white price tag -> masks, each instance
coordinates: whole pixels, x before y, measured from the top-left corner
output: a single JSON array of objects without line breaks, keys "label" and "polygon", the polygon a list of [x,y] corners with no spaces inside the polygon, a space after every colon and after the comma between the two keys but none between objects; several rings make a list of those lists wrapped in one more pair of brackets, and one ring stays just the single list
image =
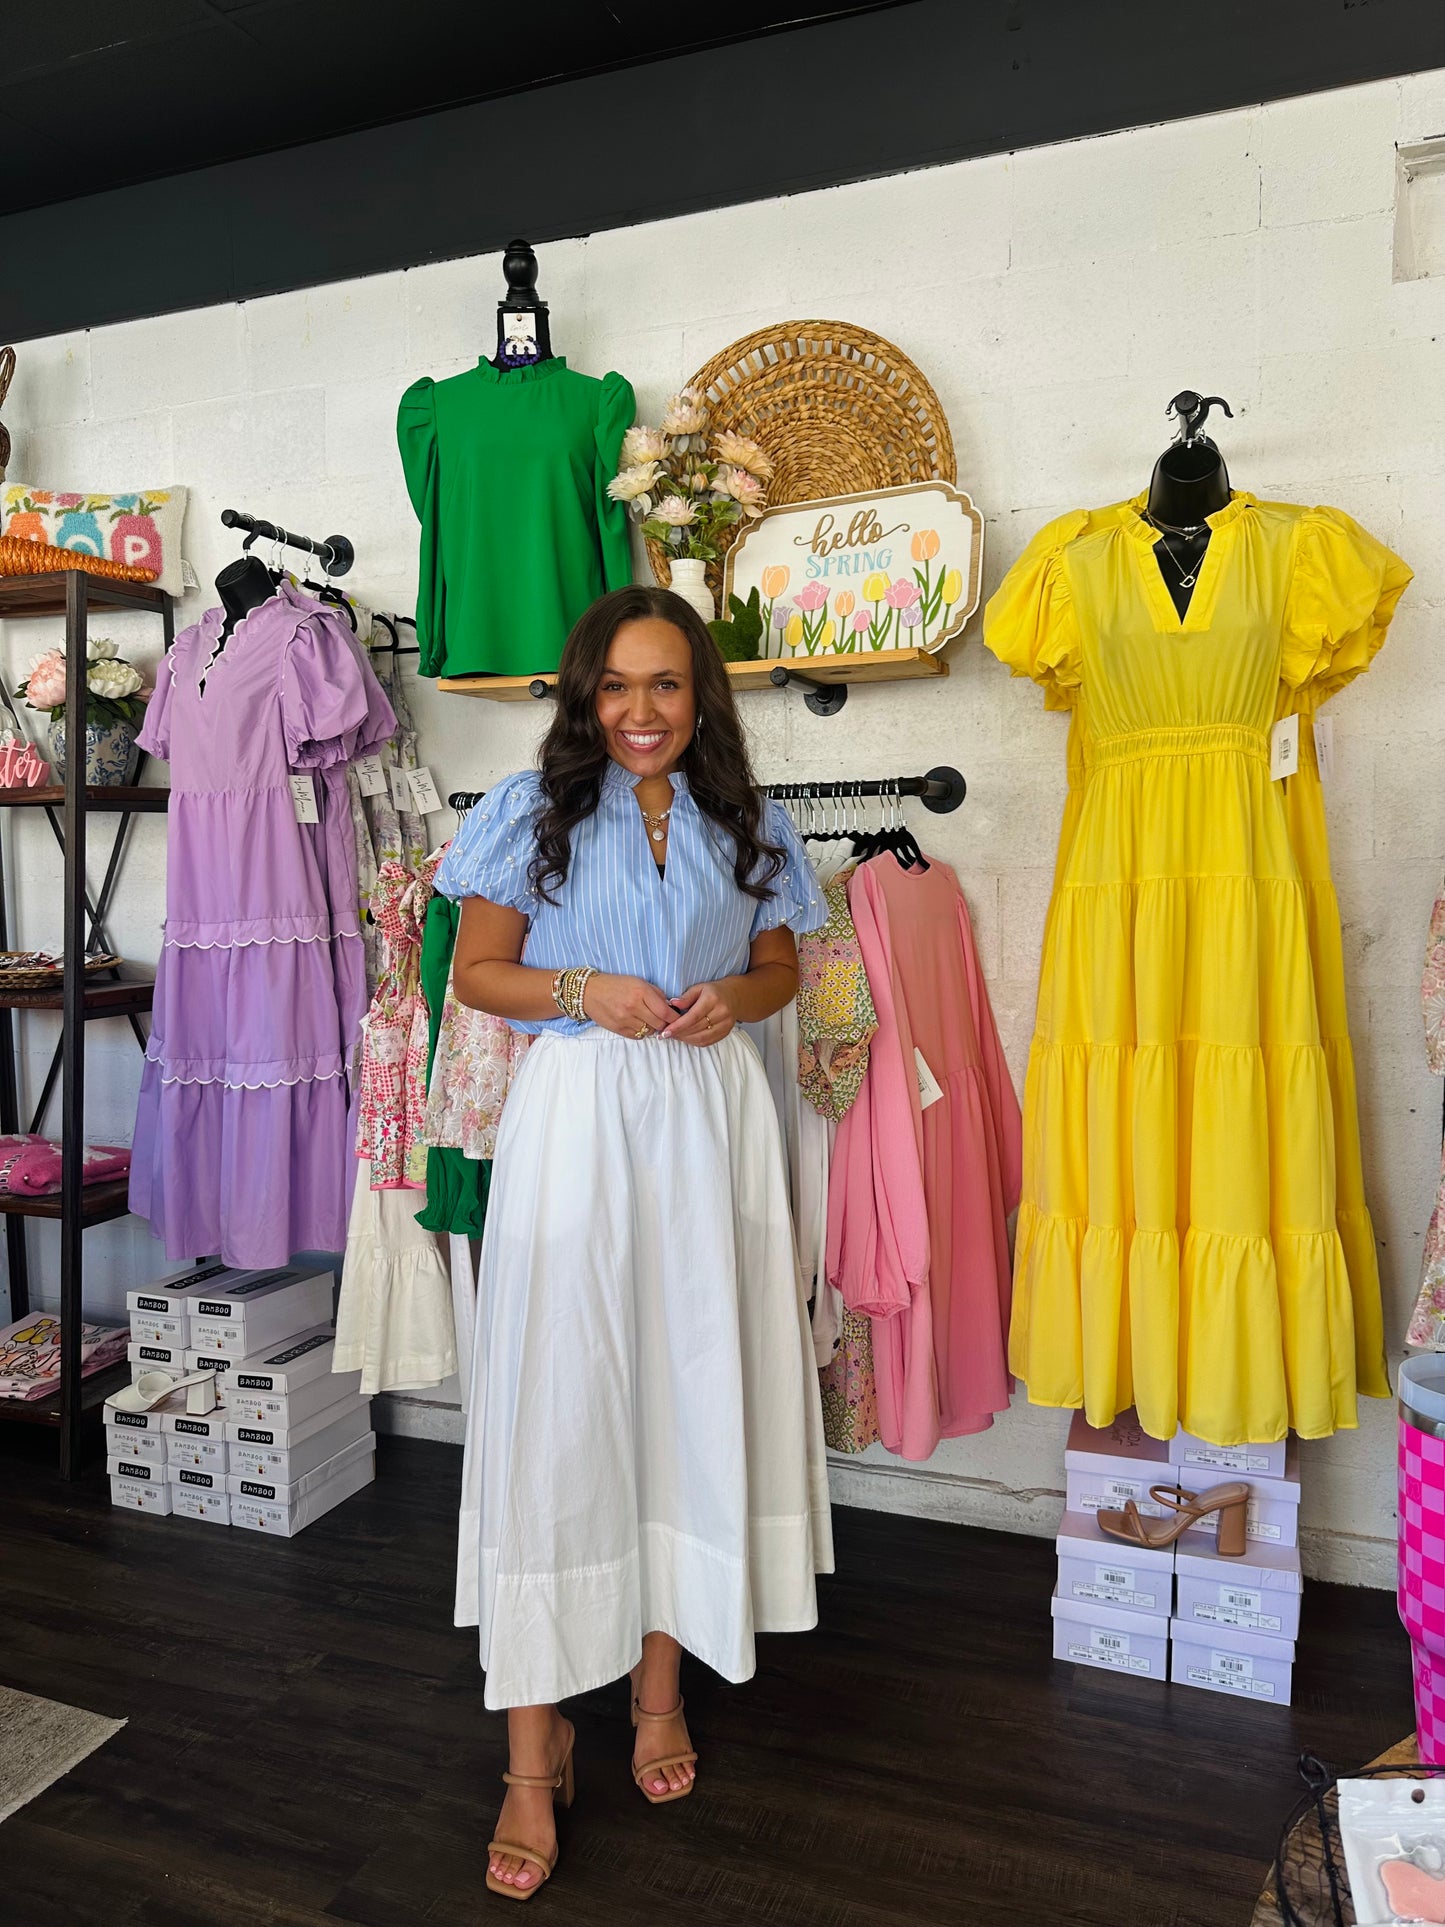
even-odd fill
[{"label": "white price tag", "polygon": [[1299,763],[1299,715],[1297,713],[1280,720],[1274,725],[1271,735],[1270,774],[1271,780],[1281,780],[1296,774]]},{"label": "white price tag", "polygon": [[300,824],[315,824],[319,822],[313,778],[310,772],[294,772],[289,775],[289,782],[296,818]]},{"label": "white price tag", "polygon": [[915,1046],[915,1063],[921,1107],[925,1109],[942,1098],[944,1094],[942,1088],[937,1082],[920,1050]]},{"label": "white price tag", "polygon": [[398,811],[412,812],[414,808],[407,772],[394,764],[387,771],[393,805]]},{"label": "white price tag", "polygon": [[1332,783],[1334,776],[1334,750],[1333,719],[1329,716],[1319,716],[1314,719],[1313,728],[1317,762],[1322,783]]},{"label": "white price tag", "polygon": [[388,787],[386,775],[379,753],[372,753],[358,759],[354,765],[360,791],[363,796],[386,795]]},{"label": "white price tag", "polygon": [[423,816],[439,811],[443,806],[428,767],[422,766],[408,771],[407,775],[415,809]]}]

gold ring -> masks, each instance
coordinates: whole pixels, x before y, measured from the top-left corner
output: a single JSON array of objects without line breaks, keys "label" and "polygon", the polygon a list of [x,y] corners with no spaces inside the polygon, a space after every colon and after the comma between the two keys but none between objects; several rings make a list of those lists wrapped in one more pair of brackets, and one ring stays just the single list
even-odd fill
[{"label": "gold ring", "polygon": [[635,1039],[640,1040],[653,1034],[650,1026],[644,1025],[633,1033]]}]

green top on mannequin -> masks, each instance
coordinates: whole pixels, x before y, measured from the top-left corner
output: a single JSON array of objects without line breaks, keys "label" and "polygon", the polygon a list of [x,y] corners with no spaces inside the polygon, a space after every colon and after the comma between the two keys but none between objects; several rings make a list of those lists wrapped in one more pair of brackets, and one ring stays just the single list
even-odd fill
[{"label": "green top on mannequin", "polygon": [[473,369],[438,382],[426,376],[405,391],[398,410],[398,440],[410,499],[422,525],[416,614],[421,672],[428,675],[530,675],[556,669],[568,632],[586,608],[603,592],[632,582],[632,563],[625,508],[607,498],[607,484],[616,473],[623,435],[635,416],[631,384],[615,372],[598,379],[573,372],[560,356],[528,366],[500,371],[484,359]]}]

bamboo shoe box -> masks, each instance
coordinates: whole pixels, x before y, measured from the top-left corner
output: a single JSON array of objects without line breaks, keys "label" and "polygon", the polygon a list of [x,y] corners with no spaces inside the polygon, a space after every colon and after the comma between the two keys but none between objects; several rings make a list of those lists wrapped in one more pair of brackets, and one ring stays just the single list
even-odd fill
[{"label": "bamboo shoe box", "polygon": [[290,1434],[313,1415],[360,1391],[361,1372],[332,1373],[336,1334],[329,1323],[301,1333],[264,1352],[245,1358],[227,1378],[227,1418],[260,1429]]},{"label": "bamboo shoe box", "polygon": [[127,1350],[132,1383],[137,1382],[147,1371],[164,1370],[180,1378],[186,1371],[184,1346],[168,1345],[152,1341],[136,1341],[133,1336]]},{"label": "bamboo shoe box", "polygon": [[355,1393],[319,1411],[286,1432],[228,1421],[228,1472],[255,1481],[289,1486],[371,1431],[370,1398]]},{"label": "bamboo shoe box", "polygon": [[1056,1542],[1058,1557],[1058,1599],[1092,1605],[1105,1605],[1125,1611],[1167,1616],[1172,1612],[1175,1559],[1173,1546],[1161,1548],[1127,1545],[1103,1533],[1092,1513],[1065,1513]]},{"label": "bamboo shoe box", "polygon": [[132,1429],[127,1426],[110,1422],[113,1417],[142,1417],[147,1415],[114,1414],[108,1411],[105,1429],[106,1455],[108,1459],[142,1460],[158,1465],[165,1465],[165,1435],[158,1429]]},{"label": "bamboo shoe box", "polygon": [[1069,1598],[1056,1591],[1050,1604],[1053,1617],[1053,1648],[1054,1658],[1163,1682],[1168,1676],[1169,1619],[1167,1614],[1128,1610],[1092,1601]]},{"label": "bamboo shoe box", "polygon": [[335,1282],[332,1274],[283,1271],[257,1274],[239,1283],[218,1282],[226,1288],[191,1300],[190,1342],[193,1349],[244,1359],[331,1319]]},{"label": "bamboo shoe box", "polygon": [[194,1518],[206,1523],[230,1526],[230,1500],[227,1492],[210,1488],[174,1484],[170,1486],[173,1516]]},{"label": "bamboo shoe box", "polygon": [[172,1499],[165,1466],[144,1460],[108,1457],[107,1464],[113,1505],[161,1516],[169,1516],[172,1510]]},{"label": "bamboo shoe box", "polygon": [[1231,1627],[1215,1627],[1177,1618],[1171,1622],[1171,1682],[1287,1707],[1291,1701],[1295,1641]]},{"label": "bamboo shoe box", "polygon": [[203,1435],[193,1435],[169,1430],[163,1434],[166,1446],[166,1462],[169,1467],[185,1466],[192,1469],[225,1474],[229,1469],[228,1446],[223,1432]]},{"label": "bamboo shoe box", "polygon": [[232,1525],[290,1538],[375,1479],[375,1434],[367,1433],[297,1480],[284,1484],[232,1474],[228,1479]]},{"label": "bamboo shoe box", "polygon": [[182,1350],[189,1344],[190,1315],[196,1298],[219,1289],[222,1282],[246,1276],[225,1265],[217,1263],[194,1269],[127,1294],[126,1302],[132,1342],[166,1345]]}]

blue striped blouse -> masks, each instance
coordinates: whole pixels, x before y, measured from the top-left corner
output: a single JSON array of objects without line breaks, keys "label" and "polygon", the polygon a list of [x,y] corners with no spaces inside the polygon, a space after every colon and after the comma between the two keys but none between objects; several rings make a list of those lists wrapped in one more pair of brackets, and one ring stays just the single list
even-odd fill
[{"label": "blue striped blouse", "polygon": [[[752,937],[784,924],[801,934],[821,928],[828,906],[798,834],[782,804],[770,799],[764,805],[763,836],[785,851],[785,868],[770,882],[771,896],[761,903],[737,889],[730,838],[697,809],[683,774],[675,772],[665,875],[660,877],[633,790],[637,779],[609,760],[596,812],[573,829],[571,869],[554,905],[538,898],[527,887],[536,816],[541,807],[540,777],[532,770],[505,777],[467,816],[438,870],[434,887],[451,898],[479,896],[520,911],[531,920],[522,956],[527,965],[552,970],[585,964],[606,972],[642,977],[671,998],[694,985],[745,971]],[[508,1020],[519,1033],[574,1033],[590,1027],[561,1015],[541,1021]]]}]

